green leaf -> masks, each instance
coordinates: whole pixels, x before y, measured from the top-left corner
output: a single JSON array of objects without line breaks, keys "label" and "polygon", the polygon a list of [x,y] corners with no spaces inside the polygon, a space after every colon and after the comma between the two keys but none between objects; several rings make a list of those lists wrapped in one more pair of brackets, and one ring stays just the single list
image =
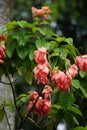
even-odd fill
[{"label": "green leaf", "polygon": [[0,109],[0,123],[4,118],[4,116],[5,114],[3,109]]},{"label": "green leaf", "polygon": [[18,45],[21,46],[22,45],[23,47],[26,43],[26,39],[25,32],[21,30],[22,31],[16,32],[14,31],[12,34],[12,38],[19,40],[18,41]]},{"label": "green leaf", "polygon": [[13,54],[15,47],[16,43],[14,42],[10,42],[9,40],[6,44],[6,52],[7,56],[11,58]]},{"label": "green leaf", "polygon": [[18,27],[18,23],[15,21],[11,21],[13,22],[9,22],[6,24],[6,28],[9,30],[13,30],[17,25]]},{"label": "green leaf", "polygon": [[87,72],[85,72],[81,70],[79,70],[79,75],[80,73],[81,78],[85,78],[87,76]]},{"label": "green leaf", "polygon": [[22,59],[25,59],[29,52],[30,51],[27,45],[25,46],[17,46],[16,48],[18,56]]},{"label": "green leaf", "polygon": [[72,130],[87,130],[87,128],[86,128],[82,126],[77,126],[79,127],[76,127]]},{"label": "green leaf", "polygon": [[80,89],[82,93],[85,97],[86,99],[87,97],[87,93],[83,85],[84,84],[80,84],[82,83],[78,80],[74,79],[72,81],[72,86],[77,89]]},{"label": "green leaf", "polygon": [[73,120],[78,126],[79,124],[79,123],[76,117],[73,116]]},{"label": "green leaf", "polygon": [[52,122],[47,126],[47,130],[53,130],[54,125],[54,121],[50,121]]},{"label": "green leaf", "polygon": [[62,42],[66,42],[66,38],[64,37],[59,37],[55,39],[57,42],[61,43]]},{"label": "green leaf", "polygon": [[24,75],[25,71],[24,67],[23,66],[19,66],[21,67],[17,68],[18,72],[19,75],[22,76]]},{"label": "green leaf", "polygon": [[79,80],[73,79],[72,82],[72,86],[77,89],[79,89],[81,85]]},{"label": "green leaf", "polygon": [[24,77],[27,83],[30,85],[32,84],[33,74],[34,73],[30,70],[28,70],[25,75]]},{"label": "green leaf", "polygon": [[17,21],[18,25],[22,28],[31,28],[32,26],[33,25],[27,22],[28,21],[20,20],[22,21]]},{"label": "green leaf", "polygon": [[32,61],[34,58],[34,52],[36,48],[35,47],[31,47],[33,48],[30,48],[29,57],[30,60]]},{"label": "green leaf", "polygon": [[50,54],[49,57],[49,58],[57,56],[59,56],[59,52],[54,52]]},{"label": "green leaf", "polygon": [[74,94],[72,92],[68,93],[67,91],[63,91],[65,92],[61,92],[59,98],[59,102],[62,107],[67,110],[68,108],[69,110],[74,102],[75,98],[74,99]]},{"label": "green leaf", "polygon": [[73,43],[73,39],[71,38],[67,38],[66,41],[68,44],[72,44]]},{"label": "green leaf", "polygon": [[38,28],[38,30],[42,35],[46,35],[57,36],[53,31],[47,28]]},{"label": "green leaf", "polygon": [[82,116],[82,113],[79,108],[78,108],[74,106],[72,106],[71,109],[71,111],[81,116]]},{"label": "green leaf", "polygon": [[80,89],[83,94],[86,99],[87,97],[87,93],[84,87],[83,87],[81,84]]},{"label": "green leaf", "polygon": [[36,44],[35,42],[37,49],[41,47],[44,47],[46,41],[44,40],[39,40],[41,39],[37,40],[36,39]]},{"label": "green leaf", "polygon": [[70,55],[74,58],[76,58],[76,54],[77,55],[75,47],[74,48],[73,44],[69,44],[65,47],[68,49]]}]

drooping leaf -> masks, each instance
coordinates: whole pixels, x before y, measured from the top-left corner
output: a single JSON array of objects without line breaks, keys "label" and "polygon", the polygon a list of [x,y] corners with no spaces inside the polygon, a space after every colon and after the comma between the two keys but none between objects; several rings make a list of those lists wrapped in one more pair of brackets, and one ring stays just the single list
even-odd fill
[{"label": "drooping leaf", "polygon": [[85,72],[81,70],[79,70],[79,75],[80,73],[81,78],[83,78],[87,76],[87,72]]},{"label": "drooping leaf", "polygon": [[4,116],[5,114],[3,109],[0,109],[0,123],[4,118]]},{"label": "drooping leaf", "polygon": [[87,98],[87,93],[85,89],[82,85],[81,83],[80,89],[85,98]]},{"label": "drooping leaf", "polygon": [[12,34],[12,38],[17,39],[18,43],[19,47],[20,46],[22,45],[23,47],[26,43],[26,39],[25,32],[21,30],[22,31],[16,32],[14,31]]},{"label": "drooping leaf", "polygon": [[65,92],[61,92],[59,98],[59,102],[62,107],[66,110],[71,108],[72,104],[73,104],[75,99],[74,96],[73,92],[67,93],[69,92],[63,91]]},{"label": "drooping leaf", "polygon": [[78,108],[74,106],[72,106],[71,109],[71,111],[81,116],[82,116],[82,113],[79,108]]},{"label": "drooping leaf", "polygon": [[77,89],[81,88],[80,87],[80,81],[76,79],[73,79],[72,82],[72,86]]},{"label": "drooping leaf", "polygon": [[15,48],[16,42],[13,43],[13,42],[8,41],[6,44],[6,53],[9,58],[11,58],[13,54]]},{"label": "drooping leaf", "polygon": [[20,46],[16,47],[17,52],[18,56],[22,59],[26,59],[24,58],[28,55],[29,51],[30,51],[28,46],[27,45],[25,46]]},{"label": "drooping leaf", "polygon": [[68,49],[69,53],[72,57],[72,58],[76,58],[76,54],[77,55],[75,47],[74,48],[73,44],[69,44],[65,47]]},{"label": "drooping leaf", "polygon": [[34,73],[30,70],[28,70],[25,75],[24,77],[27,83],[30,85],[32,84],[33,74]]},{"label": "drooping leaf", "polygon": [[35,47],[32,47],[31,49],[30,47],[29,58],[31,61],[34,59],[34,55]]}]

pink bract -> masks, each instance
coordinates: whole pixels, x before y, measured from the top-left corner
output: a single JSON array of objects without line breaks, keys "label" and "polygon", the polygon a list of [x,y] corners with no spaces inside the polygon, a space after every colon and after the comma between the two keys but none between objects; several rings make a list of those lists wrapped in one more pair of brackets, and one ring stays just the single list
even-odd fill
[{"label": "pink bract", "polygon": [[34,51],[34,59],[36,62],[37,63],[41,64],[45,63],[46,59],[46,52],[47,52],[46,48],[42,47],[42,48],[37,49],[39,50]]},{"label": "pink bract", "polygon": [[39,99],[36,104],[36,108],[34,112],[35,113],[43,117],[44,118],[47,114],[48,116],[48,114],[50,110],[51,104],[51,102],[44,99]]},{"label": "pink bract", "polygon": [[30,99],[35,100],[38,98],[38,93],[36,91],[32,91],[34,92],[31,92],[30,97],[29,95]]},{"label": "pink bract", "polygon": [[49,73],[49,68],[44,64],[40,65],[42,64],[38,64],[34,70],[35,75],[34,76],[37,80],[38,78],[38,84],[41,83],[45,84],[49,84],[49,80],[48,80],[47,76]]},{"label": "pink bract", "polygon": [[77,56],[76,59],[76,65],[82,70],[87,72],[87,54],[84,55],[80,56]]},{"label": "pink bract", "polygon": [[0,46],[0,63],[4,63],[3,58],[6,57],[5,50],[5,46],[3,45],[4,46]]}]

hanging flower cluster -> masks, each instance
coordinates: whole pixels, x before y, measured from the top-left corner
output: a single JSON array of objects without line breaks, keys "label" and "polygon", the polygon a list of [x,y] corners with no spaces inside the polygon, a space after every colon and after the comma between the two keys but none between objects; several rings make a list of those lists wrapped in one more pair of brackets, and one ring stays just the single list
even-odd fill
[{"label": "hanging flower cluster", "polygon": [[38,8],[32,7],[33,18],[34,17],[41,17],[45,20],[47,20],[47,17],[52,13],[49,7],[45,6],[40,9],[36,9]]},{"label": "hanging flower cluster", "polygon": [[52,88],[48,85],[51,85],[50,80],[48,78],[48,74],[50,78],[52,83],[53,83],[52,86],[57,86],[58,90],[58,91],[63,90],[68,90],[66,91],[70,92],[70,87],[72,80],[76,75],[78,72],[78,70],[77,65],[73,64],[67,71],[66,73],[63,72],[57,69],[56,71],[54,70],[51,71],[52,68],[51,67],[48,61],[47,60],[47,55],[46,57],[47,51],[48,50],[44,47],[42,47],[40,48],[39,49],[34,51],[34,59],[37,64],[37,65],[34,70],[34,77],[38,80],[38,84],[40,84],[40,83],[44,85],[45,85],[45,86],[41,94],[43,95],[43,99],[38,93],[38,92],[33,91],[30,95],[28,108],[28,112],[31,112],[32,109],[34,109],[33,111],[34,113],[39,115],[43,117],[44,117],[49,113],[51,105],[51,96],[50,92],[52,92]]},{"label": "hanging flower cluster", "polygon": [[82,70],[87,72],[87,54],[81,56],[77,56],[76,59],[76,63],[78,67]]},{"label": "hanging flower cluster", "polygon": [[51,75],[51,79],[53,83],[53,86],[57,86],[58,90],[58,91],[63,90],[68,90],[66,91],[70,92],[70,87],[72,80],[76,75],[78,72],[78,70],[77,65],[73,64],[67,71],[66,74],[63,72],[59,70],[54,71],[56,70],[54,70],[50,73],[52,74],[49,74],[50,72],[51,67],[46,58],[46,52],[47,52],[46,48],[42,47],[43,48],[40,48],[34,52],[34,58],[36,62],[37,63],[39,64],[35,67],[34,72],[34,77],[38,80],[38,84],[40,83],[49,85],[50,83],[49,79],[46,77],[49,75]]},{"label": "hanging flower cluster", "polygon": [[[31,112],[32,109],[35,109],[33,111],[34,113],[39,115],[43,117],[46,117],[44,116],[48,115],[49,112],[51,107],[51,96],[50,92],[52,92],[52,90],[50,86],[46,85],[41,94],[42,96],[39,96],[38,92],[33,91],[30,95],[29,100],[30,98],[29,104],[27,109],[29,113],[30,112]],[[43,96],[43,98],[41,97]]]},{"label": "hanging flower cluster", "polygon": [[78,73],[78,69],[76,65],[74,64],[67,70],[66,75],[64,72],[60,71],[60,70],[56,72],[54,71],[53,70],[51,78],[53,82],[53,86],[57,86],[57,87],[59,91],[62,90],[68,90],[66,91],[70,92],[70,87],[72,80],[76,75]]},{"label": "hanging flower cluster", "polygon": [[35,67],[34,72],[35,74],[34,76],[37,80],[38,78],[38,85],[40,83],[45,84],[49,84],[49,81],[47,75],[48,77],[49,71],[51,67],[46,58],[46,52],[47,52],[46,48],[42,47],[43,48],[40,48],[34,52],[34,58],[36,62],[37,63],[39,64]]}]

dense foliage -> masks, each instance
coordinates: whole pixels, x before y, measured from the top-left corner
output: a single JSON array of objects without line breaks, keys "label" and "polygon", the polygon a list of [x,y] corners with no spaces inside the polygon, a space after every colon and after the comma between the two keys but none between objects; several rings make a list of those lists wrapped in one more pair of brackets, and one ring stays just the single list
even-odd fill
[{"label": "dense foliage", "polygon": [[[12,109],[17,113],[18,121],[17,130],[21,129],[26,121],[31,122],[34,127],[40,129],[46,129],[53,130],[54,124],[62,121],[69,123],[69,124],[73,130],[86,130],[87,128],[86,123],[84,126],[80,126],[80,121],[79,119],[83,117],[80,106],[77,102],[79,96],[81,100],[87,98],[87,56],[86,54],[81,56],[77,49],[75,47],[73,43],[73,39],[69,37],[70,38],[62,37],[58,36],[54,31],[50,29],[49,25],[50,15],[52,13],[49,8],[44,6],[40,9],[34,8],[33,6],[32,11],[33,15],[32,19],[32,23],[23,20],[19,21],[14,21],[7,23],[4,29],[0,31],[1,35],[0,36],[0,77],[4,74],[8,77],[9,83],[4,83],[11,86],[13,96],[14,100],[14,104],[5,100],[2,101],[2,104],[0,104],[0,120],[1,122],[6,114],[5,108],[8,107]],[[36,83],[34,87],[25,93],[19,94],[16,98],[14,83],[21,77],[23,77],[26,83],[30,85],[34,85],[33,82]]]}]

